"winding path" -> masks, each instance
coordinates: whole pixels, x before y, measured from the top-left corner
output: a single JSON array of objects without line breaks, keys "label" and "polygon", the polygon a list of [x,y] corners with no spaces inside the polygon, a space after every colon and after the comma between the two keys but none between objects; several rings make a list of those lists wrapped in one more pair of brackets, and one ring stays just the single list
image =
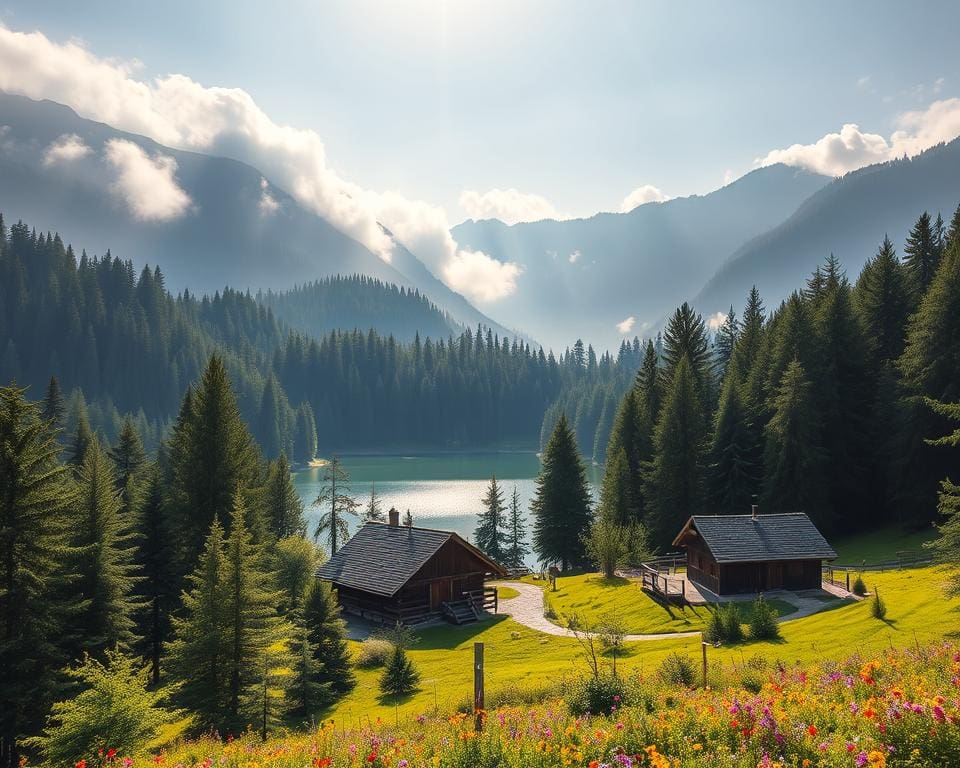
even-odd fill
[{"label": "winding path", "polygon": [[[552,622],[543,615],[543,591],[540,587],[522,582],[512,581],[508,582],[494,582],[489,585],[508,587],[515,590],[519,593],[517,597],[499,600],[499,613],[507,615],[519,623],[531,629],[550,635],[573,637],[573,632]],[[830,604],[812,597],[801,596],[796,593],[779,591],[769,594],[794,605],[798,610],[777,619],[781,622],[802,618],[830,607]],[[699,636],[701,631],[692,631],[625,635],[624,640],[629,642],[638,641],[651,641],[695,637]]]}]

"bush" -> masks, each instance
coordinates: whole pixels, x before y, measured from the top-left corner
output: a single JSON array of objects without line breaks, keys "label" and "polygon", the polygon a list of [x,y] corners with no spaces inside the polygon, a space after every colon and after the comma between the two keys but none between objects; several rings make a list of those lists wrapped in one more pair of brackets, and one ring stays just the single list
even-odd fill
[{"label": "bush", "polygon": [[685,686],[689,687],[693,685],[695,676],[695,666],[693,661],[690,657],[673,652],[663,660],[658,670],[658,675],[662,681],[670,685]]},{"label": "bush", "polygon": [[413,665],[402,646],[397,646],[393,649],[386,667],[380,677],[379,686],[381,693],[387,696],[400,696],[416,691],[420,681],[420,675]]},{"label": "bush", "polygon": [[387,662],[393,650],[393,646],[390,641],[382,637],[372,636],[362,642],[356,662],[357,666],[363,668],[375,668],[384,666]]},{"label": "bush", "polygon": [[873,597],[871,601],[871,612],[873,617],[879,620],[885,620],[887,613],[887,607],[885,601],[881,598],[877,589],[875,587]]},{"label": "bush", "polygon": [[863,597],[866,593],[866,586],[861,576],[859,574],[855,580],[852,586],[852,591],[855,595]]},{"label": "bush", "polygon": [[545,618],[552,621],[556,621],[558,617],[554,608],[549,598],[547,591],[543,591],[543,614]]},{"label": "bush", "polygon": [[753,606],[752,615],[750,621],[750,639],[756,641],[781,639],[776,611],[759,595]]},{"label": "bush", "polygon": [[567,697],[569,711],[574,715],[595,714],[605,715],[625,704],[626,696],[626,686],[622,678],[617,676],[604,674],[597,677],[591,676],[579,679],[571,688]]},{"label": "bush", "polygon": [[729,602],[715,607],[711,613],[704,634],[704,639],[708,642],[716,644],[735,644],[743,641],[744,636],[739,608],[735,603]]},{"label": "bush", "polygon": [[760,675],[753,671],[747,671],[741,676],[740,684],[744,689],[754,694],[758,694],[763,689],[763,679]]},{"label": "bush", "polygon": [[157,736],[160,728],[173,720],[173,716],[158,706],[163,691],[147,691],[148,679],[146,669],[140,669],[132,659],[118,652],[107,651],[105,665],[87,656],[79,669],[70,670],[67,674],[85,688],[75,698],[54,704],[42,735],[28,740],[29,745],[39,749],[48,765],[73,765],[79,758],[92,757],[100,749],[112,749],[121,755],[128,755],[141,750]]}]

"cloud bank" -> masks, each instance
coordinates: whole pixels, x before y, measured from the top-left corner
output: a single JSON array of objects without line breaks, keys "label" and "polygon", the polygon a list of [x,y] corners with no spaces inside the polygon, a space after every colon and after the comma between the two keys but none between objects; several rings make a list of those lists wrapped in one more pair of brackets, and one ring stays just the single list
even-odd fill
[{"label": "cloud bank", "polygon": [[960,98],[933,101],[926,109],[901,113],[896,119],[897,130],[888,139],[879,134],[865,132],[855,123],[844,124],[839,132],[827,134],[812,144],[795,144],[784,149],[776,149],[755,160],[754,165],[759,167],[780,163],[803,168],[826,175],[837,176],[868,165],[904,157],[911,157],[939,143],[949,141],[960,135]]},{"label": "cloud bank", "polygon": [[443,208],[408,199],[397,193],[366,190],[342,177],[330,167],[323,142],[317,132],[276,124],[243,89],[204,86],[181,74],[172,74],[149,81],[136,79],[137,64],[98,57],[76,42],[56,43],[39,32],[23,33],[0,27],[0,89],[38,99],[48,99],[68,105],[82,116],[104,122],[120,129],[142,134],[170,147],[223,155],[254,165],[309,208],[389,262],[396,245],[380,224],[392,232],[451,287],[480,302],[510,294],[521,271],[517,265],[501,263],[480,252],[462,250],[449,234],[449,223]]},{"label": "cloud bank", "polygon": [[654,202],[663,202],[670,199],[663,191],[652,185],[647,184],[639,187],[634,190],[627,195],[622,202],[620,208],[620,213],[626,213],[645,203]]},{"label": "cloud bank", "polygon": [[478,220],[495,218],[509,225],[524,222],[532,222],[547,219],[561,220],[569,217],[561,213],[545,198],[536,194],[521,192],[514,188],[503,190],[495,188],[482,193],[474,190],[464,190],[459,197],[459,204],[469,218]]},{"label": "cloud bank", "polygon": [[128,140],[112,139],[106,143],[104,152],[106,160],[117,171],[117,177],[111,186],[112,192],[125,203],[134,216],[143,221],[161,222],[178,218],[187,212],[191,204],[191,199],[178,184],[175,177],[177,164],[173,157],[158,155],[150,157],[136,144]]},{"label": "cloud bank", "polygon": [[617,331],[622,334],[629,334],[635,325],[636,320],[635,316],[630,316],[616,324]]},{"label": "cloud bank", "polygon": [[92,151],[77,134],[64,134],[48,146],[44,152],[42,164],[47,167],[61,163],[69,163],[91,154]]}]

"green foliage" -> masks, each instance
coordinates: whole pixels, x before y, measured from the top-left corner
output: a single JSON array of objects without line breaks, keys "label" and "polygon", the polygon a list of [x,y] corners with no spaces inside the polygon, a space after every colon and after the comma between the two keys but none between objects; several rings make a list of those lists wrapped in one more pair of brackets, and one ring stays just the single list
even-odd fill
[{"label": "green foliage", "polygon": [[858,596],[862,596],[866,595],[867,589],[861,575],[858,574],[852,585],[852,593]]},{"label": "green foliage", "polygon": [[507,510],[502,489],[497,482],[494,475],[491,480],[486,493],[482,501],[483,509],[477,516],[477,523],[474,535],[474,541],[477,547],[497,563],[502,563],[506,562],[507,539],[508,535],[506,514]]},{"label": "green foliage", "polygon": [[915,296],[919,297],[924,294],[931,282],[938,266],[939,250],[937,241],[935,237],[929,213],[924,211],[920,216],[909,233],[904,249],[905,257],[904,261],[911,278]]},{"label": "green foliage", "polygon": [[161,727],[175,718],[160,705],[165,693],[162,689],[148,689],[148,674],[130,657],[116,651],[106,651],[104,663],[87,656],[78,668],[68,670],[67,675],[82,688],[74,698],[55,702],[42,735],[31,739],[29,743],[40,751],[46,764],[53,766],[69,766],[81,759],[93,760],[99,750],[113,749],[119,755],[132,755],[144,749],[149,742],[156,738]]},{"label": "green foliage", "polygon": [[691,687],[694,683],[695,677],[695,664],[689,656],[676,652],[672,652],[662,661],[657,671],[658,677],[665,683],[670,685]]},{"label": "green foliage", "polygon": [[109,456],[113,464],[117,487],[121,495],[121,507],[123,517],[129,520],[133,513],[137,503],[137,476],[147,459],[142,442],[132,419],[128,416],[124,421],[116,444],[109,450]]},{"label": "green foliage", "polygon": [[277,459],[269,464],[267,476],[266,497],[266,514],[271,535],[278,539],[305,535],[307,526],[300,497],[293,484],[290,467],[286,454],[282,453]]},{"label": "green foliage", "polygon": [[370,636],[361,643],[356,662],[358,667],[366,669],[369,668],[376,668],[384,666],[392,654],[393,650],[393,645],[386,638],[375,636]]},{"label": "green foliage", "polygon": [[871,604],[871,615],[876,619],[881,620],[885,620],[887,613],[887,607],[886,603],[879,593],[879,590],[875,588],[870,602]]},{"label": "green foliage", "polygon": [[583,539],[590,526],[590,498],[585,469],[577,449],[575,439],[565,416],[561,416],[541,457],[541,469],[536,482],[536,492],[530,507],[534,518],[533,537],[533,549],[542,563],[558,562],[565,571],[569,566],[583,563],[586,556]]},{"label": "green foliage", "polygon": [[707,478],[708,484],[708,497],[712,510],[718,514],[742,514],[749,510],[762,482],[762,468],[756,460],[759,453],[758,436],[753,426],[751,415],[743,405],[735,367],[731,367],[724,381],[714,427]]},{"label": "green foliage", "polygon": [[749,636],[752,641],[767,641],[780,639],[781,635],[776,612],[773,608],[760,594],[753,604],[749,625]]},{"label": "green foliage", "polygon": [[66,407],[63,395],[58,380],[56,376],[51,376],[47,388],[43,401],[41,413],[43,417],[51,426],[54,432],[57,432],[63,428],[63,422],[66,412]]},{"label": "green foliage", "polygon": [[386,516],[382,509],[381,501],[376,491],[375,483],[372,482],[370,496],[364,511],[362,518],[364,522],[386,522]]},{"label": "green foliage", "polygon": [[572,683],[566,693],[565,700],[570,713],[576,716],[581,716],[591,714],[607,714],[627,704],[627,684],[623,678],[613,674],[605,674],[596,677],[591,675],[578,678]]},{"label": "green foliage", "polygon": [[519,568],[524,566],[525,557],[529,552],[526,539],[526,526],[523,513],[520,504],[520,497],[518,488],[514,486],[511,496],[507,526],[505,560],[504,565],[513,568]]},{"label": "green foliage", "polygon": [[704,633],[704,639],[710,643],[730,645],[744,641],[744,635],[739,607],[735,602],[727,602],[714,607],[708,620]]},{"label": "green foliage", "polygon": [[298,535],[291,535],[276,542],[271,553],[273,558],[277,584],[283,594],[282,604],[287,611],[294,611],[303,606],[308,591],[315,580],[316,571],[321,561],[321,554],[315,545]]},{"label": "green foliage", "polygon": [[411,693],[417,690],[420,680],[420,674],[415,668],[402,645],[395,645],[379,680],[379,689],[384,696],[397,697]]},{"label": "green foliage", "polygon": [[598,516],[593,523],[586,539],[586,552],[590,562],[600,570],[606,578],[612,578],[617,568],[625,564],[629,551],[630,538],[629,529],[616,523],[603,516]]},{"label": "green foliage", "polygon": [[342,696],[351,690],[356,683],[350,664],[350,654],[346,639],[346,626],[341,616],[335,593],[331,588],[329,583],[314,579],[309,586],[304,605],[304,623],[307,628],[309,640],[313,647],[315,659],[321,664],[317,681],[328,685],[335,696]]},{"label": "green foliage", "polygon": [[329,547],[330,555],[335,554],[341,542],[347,540],[348,528],[345,515],[357,516],[356,509],[358,505],[350,493],[350,477],[339,458],[334,456],[323,468],[321,475],[321,487],[312,505],[320,509],[320,514],[314,534],[315,541],[319,542],[324,538]]}]

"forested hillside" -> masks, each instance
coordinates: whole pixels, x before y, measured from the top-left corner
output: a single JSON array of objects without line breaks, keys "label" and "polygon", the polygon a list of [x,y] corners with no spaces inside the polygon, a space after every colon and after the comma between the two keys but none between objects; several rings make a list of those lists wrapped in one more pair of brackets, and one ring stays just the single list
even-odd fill
[{"label": "forested hillside", "polygon": [[[268,457],[284,451],[296,462],[310,459],[318,442],[322,450],[475,447],[506,445],[535,448],[545,411],[562,393],[581,384],[603,388],[625,387],[632,369],[629,358],[597,360],[581,351],[556,357],[519,340],[502,338],[483,328],[437,338],[418,336],[409,344],[371,330],[332,330],[320,337],[293,331],[250,295],[228,289],[201,299],[186,291],[174,296],[166,289],[160,268],[145,268],[137,275],[131,262],[108,254],[102,258],[79,257],[56,235],[38,233],[19,222],[9,232],[0,224],[0,380],[27,384],[39,398],[53,375],[69,399],[67,431],[75,431],[82,414],[112,442],[126,415],[131,415],[148,448],[156,448],[173,419],[180,399],[213,351],[219,351],[236,387],[239,408]],[[343,285],[354,292],[391,293],[392,288],[347,280]],[[279,301],[287,312],[300,301],[306,319],[309,288],[301,298]],[[423,309],[423,299],[408,293],[406,300]],[[317,291],[335,291],[321,283]]]},{"label": "forested hillside", "polygon": [[360,275],[327,277],[286,291],[257,292],[256,298],[259,303],[270,308],[278,319],[294,330],[313,336],[320,336],[337,329],[361,329],[374,328],[383,335],[392,335],[400,341],[412,342],[416,336],[438,338],[461,332],[462,327],[417,290],[385,283],[377,279]]}]

